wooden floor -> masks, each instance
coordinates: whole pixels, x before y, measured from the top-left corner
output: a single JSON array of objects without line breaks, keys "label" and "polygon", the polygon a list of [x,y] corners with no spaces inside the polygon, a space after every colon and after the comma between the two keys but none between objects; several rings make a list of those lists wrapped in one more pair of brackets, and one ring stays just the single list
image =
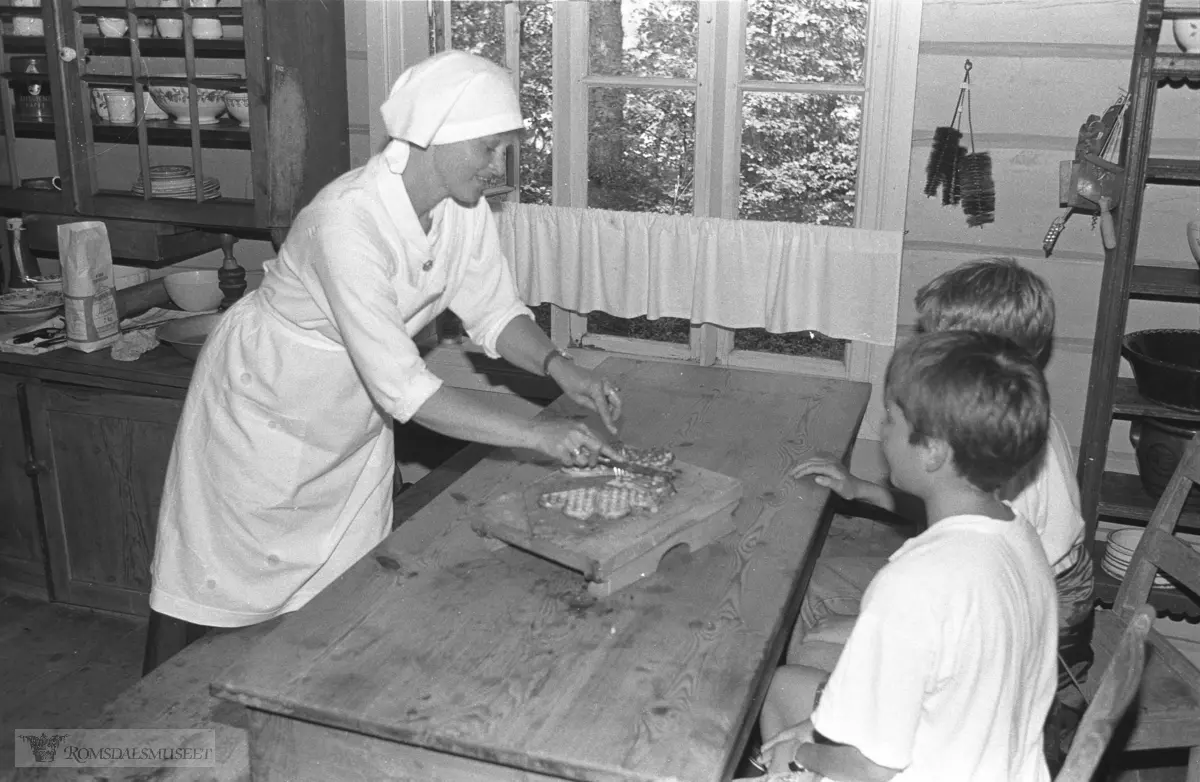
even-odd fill
[{"label": "wooden floor", "polygon": [[15,595],[0,595],[0,780],[12,775],[14,730],[20,728],[73,728],[100,711],[104,705],[140,678],[146,623],[144,619],[74,608]]}]

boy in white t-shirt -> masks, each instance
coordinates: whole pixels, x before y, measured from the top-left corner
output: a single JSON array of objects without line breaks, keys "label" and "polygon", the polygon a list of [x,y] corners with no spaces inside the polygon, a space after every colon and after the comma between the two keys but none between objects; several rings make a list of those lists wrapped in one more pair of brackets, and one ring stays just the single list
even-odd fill
[{"label": "boy in white t-shirt", "polygon": [[[820,777],[844,780],[902,780],[906,782],[1047,782],[1050,778],[1042,744],[1042,729],[1056,686],[1057,603],[1054,576],[1036,531],[1000,497],[1001,489],[1044,450],[1049,426],[1049,398],[1040,368],[1027,352],[1003,337],[969,331],[945,331],[918,336],[896,350],[887,371],[882,446],[893,485],[925,501],[930,528],[904,544],[872,580],[832,675],[815,668],[785,665],[774,675],[760,719],[764,756],[772,773],[798,766]],[[837,490],[837,479],[823,480]]]},{"label": "boy in white t-shirt", "polygon": [[[1085,680],[1092,661],[1091,640],[1094,579],[1092,558],[1085,544],[1085,525],[1081,514],[1074,459],[1063,425],[1051,414],[1048,442],[1043,454],[1003,492],[1017,513],[1027,518],[1039,535],[1056,576],[1059,605],[1059,662],[1056,718],[1048,728],[1047,752],[1054,771],[1070,743],[1075,723],[1086,705],[1076,684]],[[1052,293],[1045,281],[1010,258],[985,258],[964,263],[929,281],[915,296],[918,330],[924,333],[955,330],[973,330],[1005,336],[1031,354],[1043,368],[1050,352],[1055,325],[1055,307]],[[822,641],[835,647],[844,641],[869,581],[887,561],[880,557],[824,557],[815,566],[788,651],[787,662],[801,662],[797,649],[807,641]],[[851,476],[842,464],[819,459],[805,462],[792,471],[794,478],[814,474],[818,483],[831,487],[845,499],[857,499],[894,511],[894,499],[888,489]]]}]

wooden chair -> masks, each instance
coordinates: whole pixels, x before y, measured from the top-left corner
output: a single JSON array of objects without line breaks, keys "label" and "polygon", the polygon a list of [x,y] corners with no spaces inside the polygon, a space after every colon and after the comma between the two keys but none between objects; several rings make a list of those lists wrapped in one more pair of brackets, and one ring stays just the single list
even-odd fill
[{"label": "wooden chair", "polygon": [[[1190,441],[1147,526],[1120,586],[1112,609],[1097,611],[1092,644],[1095,655],[1094,669],[1107,671],[1117,656],[1122,635],[1140,609],[1149,602],[1153,581],[1160,571],[1183,587],[1184,593],[1200,606],[1200,554],[1174,534],[1185,501],[1192,487],[1200,481],[1200,434]],[[1200,671],[1168,640],[1151,627],[1147,637],[1148,645],[1140,693],[1125,750],[1189,748],[1187,782],[1200,782]],[[1090,680],[1085,686],[1089,699],[1095,699],[1097,690],[1107,677],[1102,677],[1094,686]]]},{"label": "wooden chair", "polygon": [[1091,701],[1078,726],[1066,759],[1054,782],[1090,782],[1107,748],[1113,732],[1137,693],[1143,676],[1145,661],[1146,638],[1155,617],[1155,610],[1147,604],[1139,608],[1122,634],[1115,653],[1099,682]]}]

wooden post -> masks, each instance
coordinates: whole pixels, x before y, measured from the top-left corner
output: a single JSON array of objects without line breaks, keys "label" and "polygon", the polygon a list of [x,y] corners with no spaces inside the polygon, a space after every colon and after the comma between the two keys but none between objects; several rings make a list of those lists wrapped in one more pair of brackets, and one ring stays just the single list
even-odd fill
[{"label": "wooden post", "polygon": [[233,252],[233,246],[236,240],[233,235],[226,233],[221,235],[221,241],[224,257],[222,266],[218,271],[219,287],[225,295],[219,308],[223,311],[229,307],[244,295],[246,288],[246,272],[238,263]]}]

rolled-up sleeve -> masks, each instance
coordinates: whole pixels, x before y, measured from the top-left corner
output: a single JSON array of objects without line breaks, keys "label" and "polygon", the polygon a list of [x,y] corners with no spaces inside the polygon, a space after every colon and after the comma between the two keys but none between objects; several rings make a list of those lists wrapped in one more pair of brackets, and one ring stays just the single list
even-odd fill
[{"label": "rolled-up sleeve", "polygon": [[510,265],[501,249],[494,219],[485,200],[481,199],[480,203],[461,215],[469,229],[465,234],[469,237],[465,251],[468,257],[461,283],[449,303],[450,308],[461,319],[468,334],[475,343],[482,347],[489,357],[498,358],[499,354],[496,348],[497,338],[513,318],[524,315],[533,318],[532,313],[519,298]]},{"label": "rolled-up sleeve", "polygon": [[428,303],[428,296],[416,288],[399,283],[397,249],[393,249],[364,215],[354,213],[348,208],[334,207],[308,228],[305,244],[312,256],[313,296],[335,326],[358,374],[375,403],[395,419],[405,423],[442,386],[442,380],[428,370],[408,332],[408,321]]}]

